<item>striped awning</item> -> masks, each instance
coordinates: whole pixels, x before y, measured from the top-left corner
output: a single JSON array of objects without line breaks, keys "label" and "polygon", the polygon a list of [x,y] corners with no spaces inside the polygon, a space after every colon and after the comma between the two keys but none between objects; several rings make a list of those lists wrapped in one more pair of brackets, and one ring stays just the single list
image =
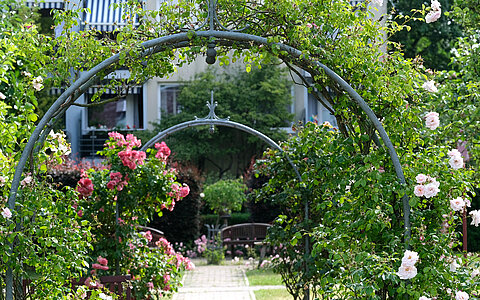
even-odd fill
[{"label": "striped awning", "polygon": [[[141,94],[142,90],[142,86],[132,86],[134,87],[130,87],[128,93],[131,94]],[[92,86],[94,87],[90,87],[87,92],[89,94],[94,94],[100,90],[105,88],[100,86]],[[108,89],[105,89],[104,94],[106,94],[111,95],[116,94],[116,90],[106,88]]]},{"label": "striped awning", "polygon": [[[85,12],[84,20],[84,24],[86,29],[90,29],[94,28],[100,31],[112,31],[116,28],[127,25],[133,21],[131,19],[125,19],[126,15],[123,7],[116,7],[115,9],[113,4],[117,3],[118,4],[123,3],[128,1],[126,0],[85,0],[85,7],[89,9],[91,13]],[[134,25],[138,25],[138,21],[137,16],[133,16],[134,20],[133,20]]]},{"label": "striped awning", "polygon": [[41,9],[63,9],[64,7],[64,1],[62,0],[28,0],[24,3],[29,7],[37,7]]}]

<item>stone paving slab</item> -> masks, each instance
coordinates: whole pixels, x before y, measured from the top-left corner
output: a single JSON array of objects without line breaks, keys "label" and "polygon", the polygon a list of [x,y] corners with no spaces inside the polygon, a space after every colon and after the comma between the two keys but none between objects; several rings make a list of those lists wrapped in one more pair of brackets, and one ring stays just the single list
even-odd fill
[{"label": "stone paving slab", "polygon": [[186,273],[183,281],[183,285],[173,297],[173,300],[256,300],[252,289],[248,287],[248,281],[245,275],[245,271],[241,266],[235,265],[228,265],[214,266],[210,265],[204,266],[200,265],[193,270]]}]

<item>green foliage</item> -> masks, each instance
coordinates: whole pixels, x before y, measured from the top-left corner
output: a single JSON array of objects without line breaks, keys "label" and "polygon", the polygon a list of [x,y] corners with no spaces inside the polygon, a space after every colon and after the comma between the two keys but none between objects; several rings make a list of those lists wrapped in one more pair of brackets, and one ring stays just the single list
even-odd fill
[{"label": "green foliage", "polygon": [[243,202],[246,200],[245,192],[247,187],[242,183],[241,179],[236,180],[220,180],[213,184],[206,186],[204,190],[205,196],[205,201],[208,206],[216,213],[221,215],[230,213],[233,211],[237,211],[241,210]]},{"label": "green foliage", "polygon": [[[421,55],[425,67],[435,70],[443,70],[453,68],[449,64],[452,55],[450,52],[454,45],[457,39],[463,35],[460,25],[453,20],[451,16],[442,13],[440,19],[431,24],[425,23],[423,19],[413,20],[408,23],[408,27],[399,32],[395,33],[390,40],[400,43],[406,57],[412,59]],[[412,9],[419,8],[426,3],[418,0],[396,0],[391,2],[392,6],[392,16],[412,15]],[[440,0],[442,12],[447,12],[452,9],[453,1],[448,1]]]}]

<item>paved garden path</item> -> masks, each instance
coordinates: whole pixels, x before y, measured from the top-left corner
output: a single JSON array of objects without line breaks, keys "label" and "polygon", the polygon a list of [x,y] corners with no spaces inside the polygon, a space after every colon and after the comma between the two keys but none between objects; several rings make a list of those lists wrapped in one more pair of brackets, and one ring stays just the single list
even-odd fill
[{"label": "paved garden path", "polygon": [[183,285],[173,297],[173,300],[255,300],[254,290],[274,288],[280,288],[277,286],[261,286],[249,287],[248,280],[245,274],[245,266],[237,265],[203,265],[199,264],[193,271],[187,271],[183,281]]}]

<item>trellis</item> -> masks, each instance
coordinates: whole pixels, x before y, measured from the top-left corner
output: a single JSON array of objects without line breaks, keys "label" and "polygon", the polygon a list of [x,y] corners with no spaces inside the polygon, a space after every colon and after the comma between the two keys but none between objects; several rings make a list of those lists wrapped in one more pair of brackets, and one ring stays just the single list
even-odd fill
[{"label": "trellis", "polygon": [[[216,0],[209,0],[208,9],[208,16],[202,25],[195,29],[194,36],[189,32],[175,33],[150,40],[139,44],[137,48],[141,49],[138,59],[163,51],[168,47],[175,49],[188,46],[193,37],[205,38],[207,49],[207,63],[211,64],[215,62],[216,52],[215,47],[220,41],[233,43],[240,42],[244,45],[262,45],[269,49],[273,46],[278,50],[288,54],[284,56],[291,58],[296,67],[302,68],[301,64],[296,62],[302,58],[302,51],[282,43],[272,43],[267,38],[240,32],[244,29],[236,30],[231,30],[220,24],[216,11]],[[110,68],[120,62],[121,54],[115,54],[84,73],[63,92],[48,110],[38,124],[29,139],[19,160],[12,183],[8,201],[9,210],[14,210],[18,191],[23,172],[29,158],[35,154],[37,144],[41,145],[53,126],[55,118],[64,113],[72,105],[76,99],[90,88],[98,78],[98,74]],[[401,184],[405,184],[404,174],[397,154],[391,141],[381,123],[369,106],[357,92],[342,78],[327,66],[318,61],[311,61],[313,65],[324,71],[327,76],[349,95],[351,99],[361,108],[378,133],[388,151],[391,160],[398,180]],[[181,124],[173,127],[166,132],[172,133],[192,125],[228,126],[240,129],[261,137],[262,135],[246,126],[226,120],[212,118],[194,120],[187,124]],[[410,207],[408,197],[405,193],[402,198],[404,221],[404,238],[407,249],[411,233],[410,222]],[[6,277],[6,300],[13,300],[13,270],[8,267]],[[164,132],[159,134],[141,148],[146,148],[166,134]],[[275,144],[266,136],[261,138],[271,145]],[[305,203],[305,217],[308,218],[308,201]],[[308,239],[306,239],[306,247],[308,250]],[[308,300],[308,293],[305,294]]]}]

